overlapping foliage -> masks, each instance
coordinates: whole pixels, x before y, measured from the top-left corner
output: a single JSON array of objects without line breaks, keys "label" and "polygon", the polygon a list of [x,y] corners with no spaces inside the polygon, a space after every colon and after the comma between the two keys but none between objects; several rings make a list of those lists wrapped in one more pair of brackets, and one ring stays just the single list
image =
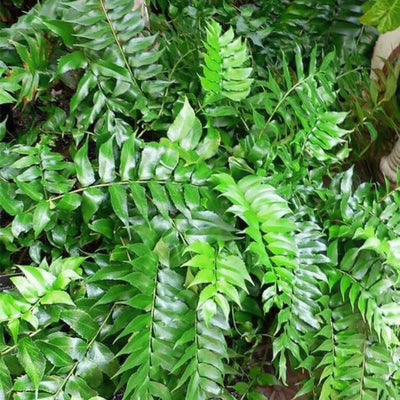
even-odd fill
[{"label": "overlapping foliage", "polygon": [[[378,138],[377,129],[388,130],[395,124],[394,79],[389,77],[385,94],[368,82],[361,51],[345,58],[355,48],[353,40],[368,47],[374,34],[360,25],[361,7],[356,0],[351,7],[343,2],[259,1],[242,5],[223,2],[149,1],[150,28],[146,27],[139,8],[134,10],[131,0],[56,1],[49,0],[35,6],[15,23],[2,14],[7,27],[0,30],[0,103],[2,118],[0,125],[0,256],[5,289],[0,294],[0,399],[110,399],[122,393],[124,399],[265,399],[256,385],[286,383],[289,369],[307,373],[297,392],[312,399],[398,399],[400,394],[399,196],[397,190],[370,182],[360,183],[359,172],[353,165]],[[253,349],[267,342],[263,363],[252,359]],[[307,33],[288,37],[294,26]],[[384,115],[378,128],[374,115]]]}]

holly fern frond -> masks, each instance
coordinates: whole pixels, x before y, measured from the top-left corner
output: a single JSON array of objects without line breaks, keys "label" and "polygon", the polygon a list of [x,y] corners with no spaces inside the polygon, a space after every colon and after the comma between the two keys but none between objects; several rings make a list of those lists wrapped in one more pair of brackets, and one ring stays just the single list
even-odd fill
[{"label": "holly fern frond", "polygon": [[204,90],[210,94],[208,101],[213,102],[224,96],[234,101],[240,101],[247,97],[249,93],[253,79],[249,78],[252,72],[252,67],[245,67],[248,61],[249,57],[246,43],[240,38],[234,39],[234,33],[231,27],[223,35],[221,26],[217,22],[213,21],[207,25],[207,39],[204,45],[207,51],[204,55],[204,59],[203,72],[204,76],[200,78]]}]

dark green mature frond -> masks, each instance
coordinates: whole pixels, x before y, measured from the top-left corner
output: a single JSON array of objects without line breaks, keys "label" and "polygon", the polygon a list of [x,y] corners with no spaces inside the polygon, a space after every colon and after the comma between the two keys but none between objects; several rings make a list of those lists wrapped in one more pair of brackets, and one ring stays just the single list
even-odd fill
[{"label": "dark green mature frond", "polygon": [[[178,300],[183,282],[183,278],[167,268],[158,270],[156,257],[149,265],[143,256],[136,259],[134,272],[120,279],[128,282],[138,290],[136,294],[124,303],[140,311],[119,336],[131,335],[119,353],[120,356],[129,354],[117,374],[122,374],[122,381],[126,383],[126,389],[124,393],[124,398],[131,399],[141,398],[146,399],[160,398],[164,399],[170,398],[170,389],[165,385],[162,371],[172,372],[179,358],[183,353],[180,349],[175,347],[176,342],[182,334],[188,328],[187,323],[176,318],[176,313],[182,314],[187,312],[187,306],[182,298]],[[154,280],[150,274],[152,269]]]},{"label": "dark green mature frond", "polygon": [[[75,1],[69,1],[65,2],[64,20],[74,27],[76,40],[72,45],[76,51],[61,58],[58,65],[58,74],[64,74],[76,68],[86,68],[86,72],[80,80],[75,94],[71,101],[71,111],[75,112],[80,104],[84,111],[86,106],[82,103],[89,97],[89,103],[92,110],[89,114],[89,119],[81,122],[86,126],[90,125],[106,110],[108,118],[113,118],[115,113],[130,114],[136,110],[140,110],[148,121],[157,115],[147,108],[147,99],[161,96],[168,83],[155,79],[161,74],[163,67],[157,63],[162,53],[156,47],[156,35],[148,35],[144,34],[145,25],[140,11],[132,9],[132,2],[124,0],[90,0],[89,2]],[[133,106],[132,102],[137,102],[137,106]]]},{"label": "dark green mature frond", "polygon": [[[344,0],[313,0],[309,1],[299,0],[286,0],[277,3],[269,2],[256,2],[255,8],[243,4],[241,19],[236,22],[241,34],[247,34],[256,49],[261,47],[262,51],[258,51],[257,57],[260,67],[265,60],[270,63],[279,62],[279,53],[282,49],[286,54],[291,55],[296,45],[301,47],[307,55],[315,45],[324,48],[330,48],[334,46],[343,59],[350,54],[357,54],[358,59],[365,65],[369,62],[368,56],[377,34],[373,29],[366,29],[360,21],[363,11],[364,0],[355,0],[351,2]],[[271,14],[275,17],[267,20],[261,16]],[[243,32],[243,25],[248,28]]]}]

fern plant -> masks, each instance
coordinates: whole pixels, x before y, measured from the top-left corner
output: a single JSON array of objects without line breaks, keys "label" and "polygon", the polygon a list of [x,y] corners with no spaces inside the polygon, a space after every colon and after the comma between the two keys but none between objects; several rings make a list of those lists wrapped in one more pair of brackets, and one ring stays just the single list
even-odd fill
[{"label": "fern plant", "polygon": [[[71,111],[80,111],[77,116],[84,130],[96,120],[100,120],[97,124],[111,124],[124,135],[124,122],[117,119],[115,114],[130,115],[137,110],[143,113],[147,121],[153,120],[157,115],[147,103],[149,97],[161,97],[168,83],[160,79],[163,67],[157,63],[162,53],[155,48],[156,35],[142,35],[145,25],[139,10],[133,10],[131,4],[125,1],[100,1],[94,0],[90,2],[73,1],[64,3],[63,19],[68,25],[68,30],[73,31],[73,25],[76,32],[73,37],[69,31],[67,36],[62,31],[61,35],[64,42],[72,37],[71,43],[65,43],[72,47],[75,51],[60,58],[58,66],[58,74],[61,75],[77,68],[89,66],[77,85],[77,89],[71,101]],[[97,118],[103,114],[104,118]],[[85,119],[83,115],[90,117]]]},{"label": "fern plant", "polygon": [[205,64],[203,68],[204,77],[201,80],[204,89],[217,95],[221,95],[235,101],[239,101],[247,97],[250,91],[252,81],[249,77],[253,69],[243,67],[248,58],[246,43],[241,43],[240,38],[234,40],[234,33],[232,27],[222,35],[222,29],[220,25],[215,22],[209,24],[207,31],[207,41],[205,45],[207,52],[204,56]]},{"label": "fern plant", "polygon": [[[255,2],[253,7],[196,1],[192,3],[151,1],[149,25],[127,0],[47,1],[36,5],[0,35],[1,70],[0,89],[0,257],[1,263],[0,292],[0,398],[5,399],[92,399],[194,400],[248,398],[265,399],[255,386],[290,382],[291,370],[303,372],[297,395],[315,399],[395,399],[399,397],[399,365],[398,190],[367,183],[358,186],[351,147],[352,132],[357,128],[348,100],[349,88],[356,87],[366,72],[342,65],[335,51],[323,53],[317,48],[305,54],[297,47],[292,57],[280,56],[278,64],[259,64],[266,55],[261,36],[255,39],[254,30],[260,20],[246,29],[246,17],[268,9],[277,13],[268,23],[284,41],[289,37],[281,25],[292,15],[304,22],[311,7],[300,13],[297,2]],[[267,349],[261,363],[254,356],[262,343]],[[313,48],[314,36],[308,33],[305,49]],[[277,40],[270,50],[277,55],[282,42]],[[204,23],[209,15],[224,21]],[[331,1],[325,19],[330,21]],[[234,34],[236,28],[248,41]]]}]

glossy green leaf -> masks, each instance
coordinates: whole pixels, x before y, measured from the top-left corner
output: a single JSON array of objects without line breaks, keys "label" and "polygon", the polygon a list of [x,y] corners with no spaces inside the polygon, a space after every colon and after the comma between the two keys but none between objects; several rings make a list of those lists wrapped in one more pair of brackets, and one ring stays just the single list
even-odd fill
[{"label": "glossy green leaf", "polygon": [[97,211],[104,200],[105,196],[103,192],[100,188],[88,188],[83,192],[82,199],[82,206],[81,208],[84,221],[87,223]]},{"label": "glossy green leaf", "polygon": [[43,21],[47,28],[51,31],[60,36],[65,45],[70,46],[74,44],[75,43],[73,26],[67,22],[65,21],[56,20],[44,18]]},{"label": "glossy green leaf", "polygon": [[45,201],[40,201],[42,202],[39,202],[35,209],[33,214],[32,225],[34,230],[35,236],[36,237],[40,236],[39,235],[50,221],[51,217],[51,212],[49,202]]},{"label": "glossy green leaf", "polygon": [[94,171],[88,157],[88,148],[89,138],[87,138],[84,144],[77,152],[75,156],[74,161],[76,169],[77,177],[79,181],[84,187],[89,186],[95,181]]},{"label": "glossy green leaf", "polygon": [[41,341],[37,343],[37,344],[40,349],[43,353],[46,358],[50,361],[50,363],[57,367],[64,367],[73,363],[73,359],[64,351],[58,347],[45,341]]},{"label": "glossy green leaf", "polygon": [[72,70],[79,68],[85,68],[87,65],[87,60],[81,51],[74,51],[76,52],[66,54],[59,59],[57,69],[57,74],[60,75]]},{"label": "glossy green leaf", "polygon": [[168,138],[173,142],[177,142],[186,150],[191,150],[195,148],[199,142],[202,132],[201,125],[199,121],[196,117],[194,111],[189,102],[187,98],[185,98],[184,104],[181,110],[176,118],[169,128],[167,134]]},{"label": "glossy green leaf", "polygon": [[62,198],[57,204],[57,208],[66,211],[72,211],[78,208],[81,204],[82,199],[80,195],[76,193],[66,193]]},{"label": "glossy green leaf", "polygon": [[169,218],[169,202],[167,194],[164,187],[160,184],[152,181],[147,184],[151,192],[152,200],[158,209],[163,217],[167,219]]},{"label": "glossy green leaf", "polygon": [[65,304],[75,306],[75,305],[70,296],[67,292],[62,291],[58,290],[53,290],[41,298],[41,303],[44,304]]},{"label": "glossy green leaf", "polygon": [[125,181],[130,180],[134,178],[134,170],[136,166],[136,159],[135,138],[132,134],[124,143],[121,150],[121,154],[120,169],[121,179]]},{"label": "glossy green leaf", "polygon": [[139,184],[135,182],[134,182],[130,184],[130,188],[133,200],[139,212],[144,219],[148,222],[148,205],[146,197],[146,192],[144,187]]},{"label": "glossy green leaf", "polygon": [[109,191],[111,202],[112,207],[115,213],[127,228],[129,225],[128,202],[127,197],[127,190],[125,186],[116,184],[114,184],[109,187]]},{"label": "glossy green leaf", "polygon": [[61,319],[72,329],[76,332],[83,338],[89,340],[93,339],[97,333],[98,329],[97,323],[93,320],[91,316],[84,311],[79,309],[74,310],[66,310],[61,313]]},{"label": "glossy green leaf", "polygon": [[0,181],[0,205],[7,213],[11,215],[15,215],[19,212],[22,211],[22,202],[14,200],[15,194],[13,194],[13,189],[9,183],[2,181]]},{"label": "glossy green leaf", "polygon": [[114,180],[116,176],[115,173],[115,164],[113,148],[114,138],[112,137],[100,146],[99,155],[99,175],[103,183],[104,182],[110,182]]},{"label": "glossy green leaf", "polygon": [[19,341],[17,348],[18,351],[17,354],[18,359],[24,369],[32,382],[36,391],[39,387],[45,371],[46,362],[44,357],[42,353],[30,337],[25,337]]},{"label": "glossy green leaf", "polygon": [[31,229],[32,225],[32,215],[30,214],[18,213],[14,219],[13,219],[11,228],[13,236],[18,237],[21,233],[25,233],[27,232]]}]

